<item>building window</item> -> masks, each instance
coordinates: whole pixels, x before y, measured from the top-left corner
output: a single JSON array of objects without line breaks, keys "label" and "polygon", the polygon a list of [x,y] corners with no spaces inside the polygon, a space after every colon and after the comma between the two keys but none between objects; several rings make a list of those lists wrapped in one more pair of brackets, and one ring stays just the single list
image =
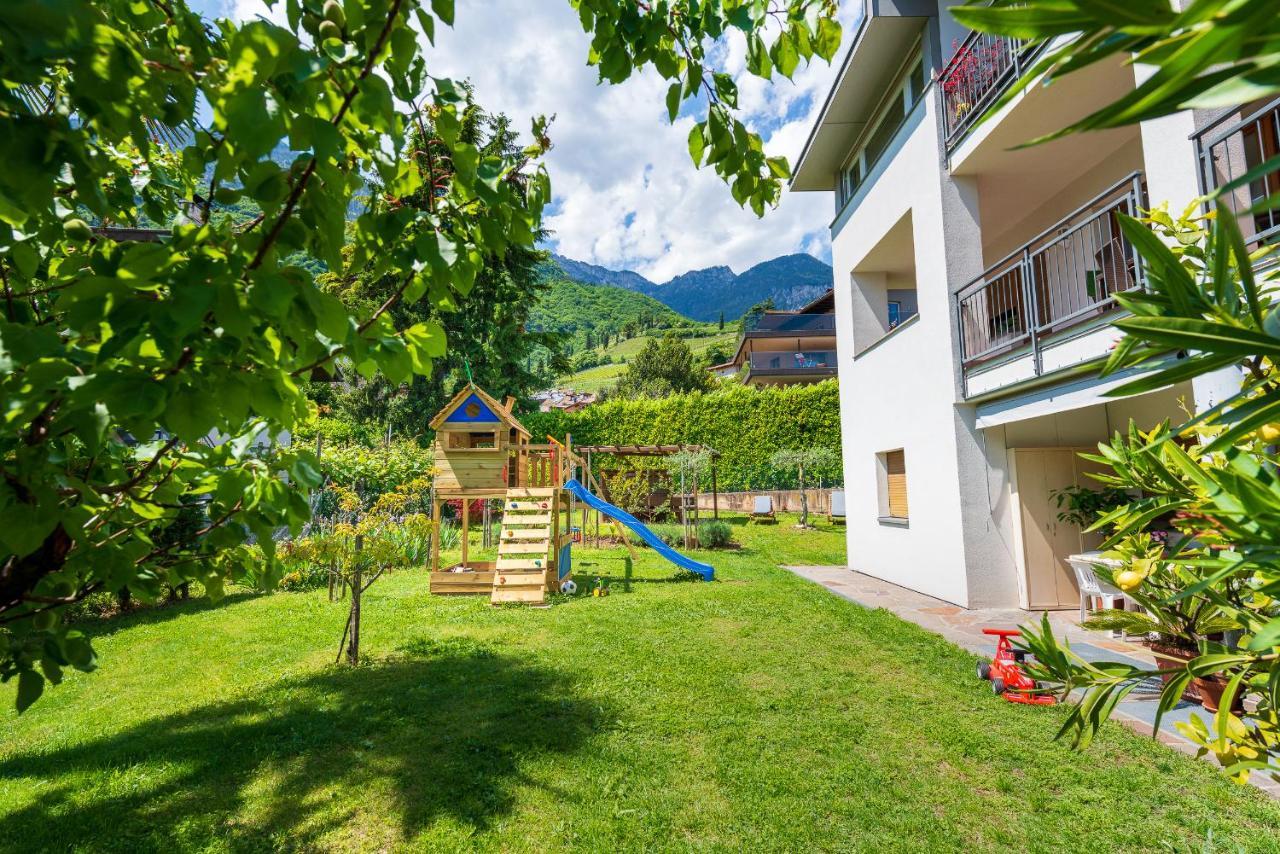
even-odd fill
[{"label": "building window", "polygon": [[922,98],[927,84],[923,55],[917,51],[913,62],[907,66],[910,70],[906,72],[894,83],[874,119],[867,126],[871,129],[859,139],[855,146],[853,155],[841,170],[837,183],[839,199],[841,205],[851,198],[870,172],[879,158],[890,145],[898,130],[918,101]]},{"label": "building window", "polygon": [[880,501],[880,516],[887,521],[904,521],[908,519],[908,504],[905,456],[903,449],[898,449],[878,454],[878,466]]},{"label": "building window", "polygon": [[901,321],[901,303],[896,301],[890,301],[888,304],[888,325],[891,330],[897,327]]}]

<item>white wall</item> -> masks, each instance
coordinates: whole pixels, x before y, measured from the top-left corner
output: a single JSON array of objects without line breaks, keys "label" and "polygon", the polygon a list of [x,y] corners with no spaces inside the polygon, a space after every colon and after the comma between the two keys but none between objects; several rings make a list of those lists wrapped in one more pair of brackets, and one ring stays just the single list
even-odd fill
[{"label": "white wall", "polygon": [[[843,227],[833,237],[843,448],[846,485],[848,553],[851,568],[961,605],[968,604],[956,436],[953,428],[955,388],[950,302],[946,261],[941,248],[943,234],[939,146],[934,97],[925,97],[915,109],[927,111],[921,122],[908,122],[905,137]],[[854,314],[865,312],[850,276],[892,228],[910,212],[919,316],[866,349],[865,337],[873,331],[864,319],[856,336]],[[877,453],[904,449],[910,518],[907,527],[879,521]]]}]

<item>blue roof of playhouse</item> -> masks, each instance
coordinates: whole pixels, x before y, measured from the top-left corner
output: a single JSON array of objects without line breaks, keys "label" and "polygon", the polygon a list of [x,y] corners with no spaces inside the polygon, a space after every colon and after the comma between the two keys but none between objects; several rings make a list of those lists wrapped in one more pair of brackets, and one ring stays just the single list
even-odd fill
[{"label": "blue roof of playhouse", "polygon": [[529,437],[529,432],[512,414],[509,410],[477,386],[469,385],[457,394],[452,401],[433,418],[430,425],[434,430],[445,424],[460,425],[486,423],[508,423]]},{"label": "blue roof of playhouse", "polygon": [[464,423],[497,422],[503,419],[496,413],[477,395],[473,393],[447,417],[446,423]]}]

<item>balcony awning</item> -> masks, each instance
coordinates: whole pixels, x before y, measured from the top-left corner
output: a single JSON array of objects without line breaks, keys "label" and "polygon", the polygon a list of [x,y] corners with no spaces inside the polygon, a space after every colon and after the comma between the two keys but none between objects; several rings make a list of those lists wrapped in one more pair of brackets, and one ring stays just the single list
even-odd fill
[{"label": "balcony awning", "polygon": [[791,191],[830,191],[835,189],[836,174],[886,93],[886,89],[901,69],[928,18],[893,15],[871,15],[864,19],[855,35],[842,67],[796,164],[790,186]]},{"label": "balcony awning", "polygon": [[1106,396],[1107,392],[1151,371],[1132,370],[1108,376],[1104,379],[1094,375],[1066,384],[1043,387],[1005,398],[978,405],[976,427],[983,429],[1107,403],[1116,400]]}]

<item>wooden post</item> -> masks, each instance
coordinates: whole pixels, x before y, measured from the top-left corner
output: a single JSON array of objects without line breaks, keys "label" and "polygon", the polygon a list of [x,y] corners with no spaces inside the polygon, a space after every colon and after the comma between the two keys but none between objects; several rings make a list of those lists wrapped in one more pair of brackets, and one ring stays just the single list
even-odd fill
[{"label": "wooden post", "polygon": [[462,499],[461,524],[461,562],[462,566],[468,566],[469,538],[469,510],[470,500],[464,495]]},{"label": "wooden post", "polygon": [[432,535],[431,554],[429,568],[430,572],[439,572],[441,544],[441,500],[432,498]]},{"label": "wooden post", "polygon": [[718,492],[717,473],[715,459],[713,455],[711,463],[711,473],[713,497],[713,518],[719,520],[718,509]]},{"label": "wooden post", "polygon": [[354,666],[359,663],[359,641],[361,610],[361,599],[363,582],[362,577],[362,567],[363,535],[356,535],[354,543],[355,561],[351,591],[351,605],[349,619],[347,658],[348,664]]}]

